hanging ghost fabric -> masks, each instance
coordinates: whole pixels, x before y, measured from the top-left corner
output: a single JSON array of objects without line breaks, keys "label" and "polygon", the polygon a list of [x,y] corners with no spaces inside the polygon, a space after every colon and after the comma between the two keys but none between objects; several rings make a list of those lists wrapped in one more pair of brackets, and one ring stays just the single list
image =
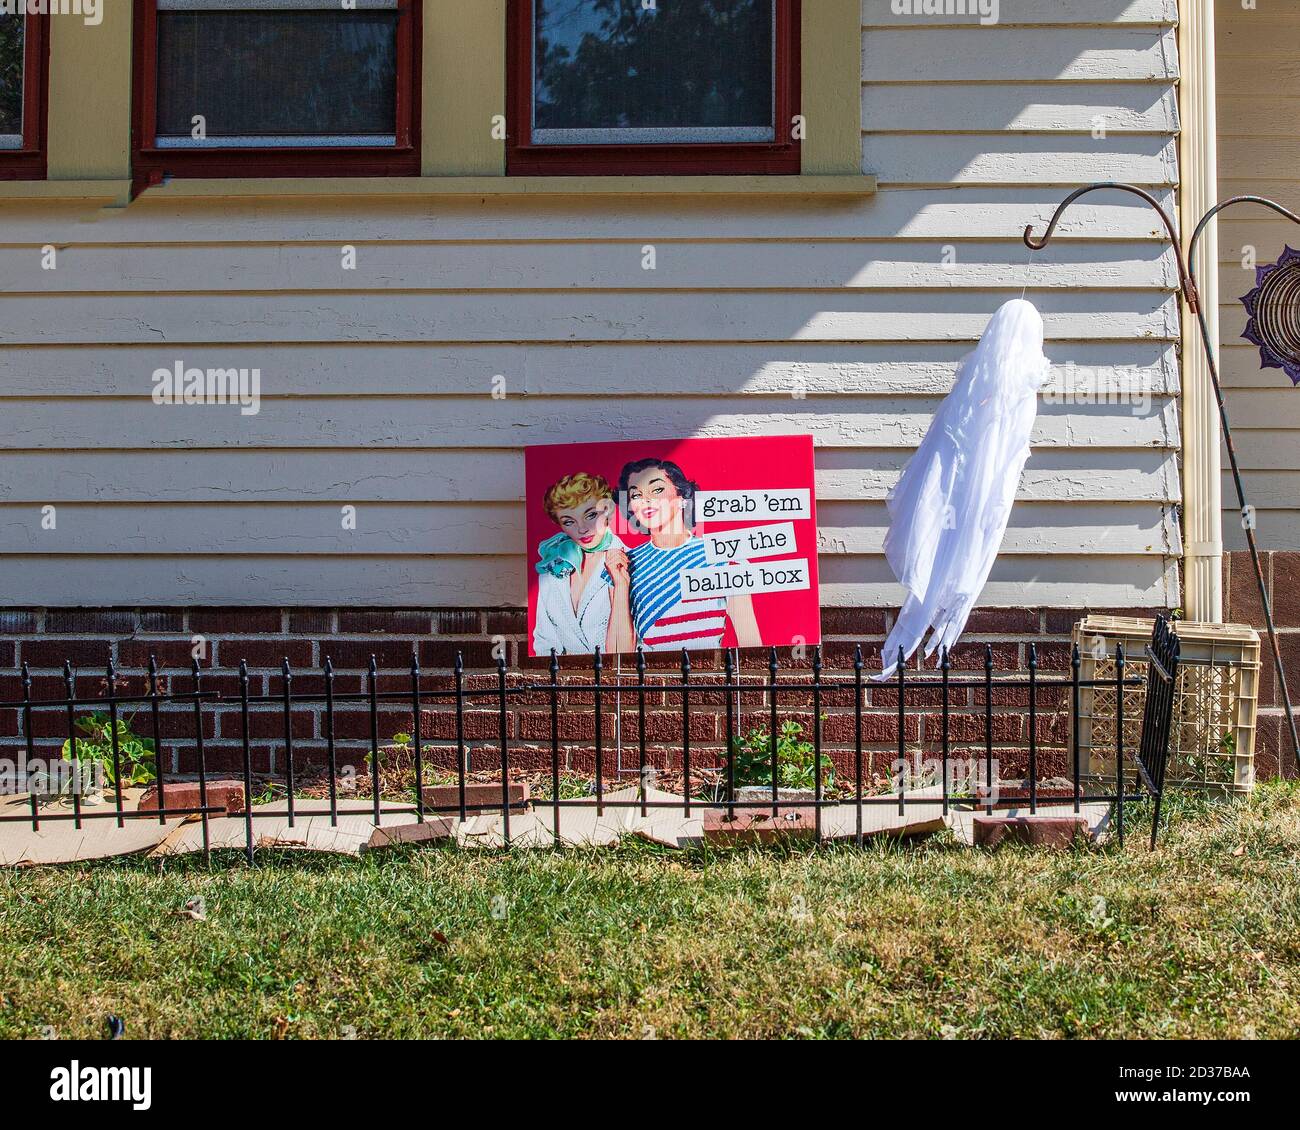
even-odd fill
[{"label": "hanging ghost fabric", "polygon": [[900,648],[910,658],[931,628],[925,657],[955,644],[986,581],[1001,545],[1020,476],[1030,450],[1030,435],[1036,416],[1038,391],[1046,380],[1051,365],[1043,353],[1043,322],[1034,304],[1022,299],[1007,302],[993,316],[975,350],[960,362],[953,391],[943,400],[928,431],[888,499],[891,526],[885,541],[885,553],[894,573],[906,591],[906,599],[882,651],[883,679],[895,673]]}]

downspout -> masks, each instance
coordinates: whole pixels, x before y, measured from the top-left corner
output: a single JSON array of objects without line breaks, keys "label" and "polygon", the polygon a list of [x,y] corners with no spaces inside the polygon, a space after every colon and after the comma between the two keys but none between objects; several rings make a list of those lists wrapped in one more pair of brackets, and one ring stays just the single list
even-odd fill
[{"label": "downspout", "polygon": [[[1220,438],[1217,408],[1195,318],[1185,313],[1182,319],[1182,383],[1184,562],[1184,608],[1188,619],[1216,623],[1223,621],[1221,469]],[[1214,206],[1218,195],[1216,80],[1214,0],[1180,0],[1179,46],[1180,64],[1179,102],[1181,131],[1179,145],[1179,200],[1184,254],[1197,219]],[[1217,355],[1219,337],[1218,234],[1215,220],[1202,235],[1198,268],[1202,304]]]}]

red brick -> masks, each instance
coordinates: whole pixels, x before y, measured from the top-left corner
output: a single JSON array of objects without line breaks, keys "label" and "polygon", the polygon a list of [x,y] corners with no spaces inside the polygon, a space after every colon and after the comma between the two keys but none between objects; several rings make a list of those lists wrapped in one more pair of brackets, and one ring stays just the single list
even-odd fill
[{"label": "red brick", "polygon": [[[31,695],[33,703],[53,698],[62,698],[65,693],[65,683],[60,675],[33,675],[31,679]],[[0,675],[0,700],[20,700],[23,696],[23,688],[20,673]]]},{"label": "red brick", "polygon": [[[284,732],[284,718],[283,711],[250,710],[248,728],[250,739],[282,739]],[[243,732],[241,711],[237,708],[218,712],[220,737],[242,739]],[[291,712],[293,738],[307,739],[315,737],[315,715],[302,707]]]},{"label": "red brick", "polygon": [[[589,679],[594,668],[593,656],[573,655],[556,656],[560,682],[583,681],[584,676]],[[539,672],[543,678],[549,677],[550,655],[531,657],[526,654],[526,645],[520,644],[517,649],[517,667],[535,679]],[[634,657],[622,656],[622,669],[626,677],[635,678],[636,669]],[[618,670],[618,657],[603,656],[602,673]],[[647,670],[652,669],[652,665],[647,658]]]},{"label": "red brick", "polygon": [[[188,670],[192,668],[194,644],[189,640],[158,640],[139,639],[123,641],[118,645],[118,666],[124,668],[147,668],[150,656],[155,655],[159,669],[167,668]],[[212,664],[212,649],[209,645],[199,662],[201,668],[210,668]]]},{"label": "red brick", "polygon": [[135,628],[135,616],[133,611],[125,609],[77,609],[51,609],[46,612],[45,631],[51,633],[130,634]]},{"label": "red brick", "polygon": [[832,669],[832,673],[841,679],[852,672],[856,653],[861,648],[864,682],[874,670],[873,664],[879,651],[878,645],[863,645],[850,641],[829,641],[821,645],[822,660],[824,668]]},{"label": "red brick", "polygon": [[[456,654],[460,653],[465,668],[496,668],[498,664],[490,641],[433,641],[421,641],[419,651],[421,666],[431,668],[454,668]],[[510,665],[510,657],[507,652],[506,661]]]},{"label": "red brick", "polygon": [[1271,595],[1275,624],[1281,627],[1300,628],[1300,552],[1279,552],[1272,553],[1272,578]]},{"label": "red brick", "polygon": [[[485,744],[479,744],[469,747],[466,753],[468,770],[473,773],[488,772],[500,772],[502,762],[500,746],[495,742]],[[526,747],[508,741],[507,746],[510,768],[517,769],[525,767],[516,759],[516,755]],[[612,754],[608,748],[605,752],[605,765],[612,765]],[[545,764],[549,766],[549,751]],[[563,757],[564,748],[560,750]]]},{"label": "red brick", "polygon": [[[456,740],[456,718],[454,709],[433,709],[421,711],[421,737],[433,740]],[[499,719],[497,711],[466,709],[463,714],[464,740],[494,740],[499,734]]]},{"label": "red brick", "polygon": [[38,619],[37,614],[34,610],[11,609],[0,611],[0,634],[8,635],[13,634],[34,634],[38,629]]},{"label": "red brick", "polygon": [[353,641],[334,639],[321,639],[317,648],[321,664],[328,657],[337,670],[351,669],[368,670],[371,657],[375,658],[377,666],[381,668],[409,670],[412,662],[413,652],[410,640],[377,640]]},{"label": "red brick", "polygon": [[[930,688],[914,689],[906,688],[905,682],[905,700],[906,708],[909,712],[917,707],[924,706],[938,707],[942,705],[942,688]],[[870,691],[870,704],[872,708],[897,710],[898,700],[897,685],[895,681],[888,684],[874,684]],[[913,673],[909,672],[907,677],[913,677]]]},{"label": "red brick", "polygon": [[[46,709],[32,711],[32,732],[35,737],[64,739],[68,737],[68,724],[66,710]],[[164,738],[189,738],[193,735],[194,721],[192,709],[165,709],[159,711],[159,733]],[[152,714],[146,709],[137,713],[130,723],[134,731],[141,736],[152,737]],[[205,709],[203,715],[203,730],[205,738],[215,736],[215,720],[211,711]],[[77,708],[76,716],[80,718],[90,713],[90,708]],[[126,709],[120,709],[120,715],[124,720],[132,713]]]},{"label": "red brick", "polygon": [[401,844],[422,843],[450,838],[454,833],[455,822],[451,818],[428,817],[421,823],[387,826],[375,828],[366,844],[361,847],[362,852],[367,852]]},{"label": "red brick", "polygon": [[1018,843],[1036,847],[1069,848],[1079,839],[1088,837],[1088,823],[1086,817],[1066,816],[1030,815],[1011,817],[979,813],[974,816],[974,842],[977,846],[996,847],[1003,843]]},{"label": "red brick", "polygon": [[[501,787],[499,783],[485,783],[467,782],[465,788],[465,802],[468,811],[480,812],[501,811]],[[459,785],[454,785],[424,786],[423,797],[426,806],[440,812],[459,810]],[[511,782],[509,786],[509,804],[512,809],[526,808],[530,804],[531,794],[529,785],[525,782]]]},{"label": "red brick", "polygon": [[[896,714],[878,713],[863,713],[862,718],[863,745],[896,744],[898,739],[898,723]],[[854,715],[850,713],[829,714],[823,724],[823,736],[826,743],[852,745],[856,740]],[[909,712],[904,721],[904,741],[913,742],[919,740],[919,717]],[[809,736],[810,730],[804,735]]]},{"label": "red brick", "polygon": [[[200,673],[199,686],[204,695],[219,695],[225,698],[238,698],[240,691],[240,682],[237,674],[232,672],[211,672],[204,671]],[[194,688],[193,676],[176,674],[170,677],[170,685],[172,693],[191,693]],[[250,693],[261,685],[259,677],[250,675]]]},{"label": "red brick", "polygon": [[[228,813],[243,812],[245,794],[242,781],[217,778],[209,778],[206,783],[207,806],[222,808]],[[170,781],[163,779],[163,803],[166,809],[188,809],[199,808],[201,804],[201,787],[199,781]],[[138,808],[142,810],[158,810],[158,787],[154,785],[145,790],[140,799]]]},{"label": "red brick", "polygon": [[[1069,672],[1072,654],[1072,647],[1069,643],[1048,641],[1036,643],[1035,648],[1039,672]],[[1029,653],[1026,647],[1026,678],[1027,674]]]},{"label": "red brick", "polygon": [[241,660],[246,661],[249,667],[280,670],[283,659],[287,657],[292,667],[310,667],[314,664],[310,640],[280,638],[271,640],[222,640],[218,642],[217,652],[222,668],[237,669]]},{"label": "red brick", "polygon": [[972,610],[967,622],[965,630],[967,634],[1038,634],[1040,630],[1040,622],[1041,616],[1039,610],[1026,608],[991,608]]},{"label": "red brick", "polygon": [[184,611],[180,609],[142,609],[140,613],[140,630],[144,632],[180,632],[184,630]]},{"label": "red brick", "polygon": [[435,613],[434,622],[435,632],[444,635],[470,635],[479,637],[483,636],[483,616],[479,610],[448,610]]},{"label": "red brick", "polygon": [[[958,714],[949,714],[949,737],[951,743],[984,743],[986,730],[984,715]],[[997,744],[1019,741],[1022,733],[1022,717],[1018,714],[994,713],[993,718],[993,741]],[[942,733],[942,714],[926,714],[925,719],[925,739],[929,742],[940,742]]]},{"label": "red brick", "polygon": [[[325,679],[318,666],[306,667],[295,666],[291,672],[293,696],[321,695],[325,693]],[[367,676],[356,673],[335,673],[332,683],[334,695],[363,693],[366,689]],[[270,694],[283,695],[283,677],[277,668],[273,673],[268,671],[266,678]]]},{"label": "red brick", "polygon": [[21,658],[33,668],[62,668],[65,660],[70,660],[75,669],[96,667],[103,671],[109,661],[111,646],[108,640],[86,640],[68,639],[64,640],[43,638],[38,640],[23,640],[21,647]]},{"label": "red brick", "polygon": [[521,636],[526,634],[528,629],[527,610],[492,610],[485,612],[485,632],[490,636]]},{"label": "red brick", "polygon": [[203,608],[190,611],[190,630],[196,633],[217,637],[235,634],[256,634],[277,633],[281,632],[281,613],[279,608]]},{"label": "red brick", "polygon": [[971,642],[957,644],[950,653],[950,661],[951,669],[965,671],[975,670],[984,672],[986,660],[986,647],[991,646],[993,657],[993,668],[995,673],[1017,670],[1020,666],[1019,644],[1004,642],[994,642],[988,645],[984,643]]},{"label": "red brick", "polygon": [[379,633],[413,635],[428,635],[433,624],[431,612],[389,609],[365,609],[360,610],[341,610],[339,616],[339,632],[344,633]]},{"label": "red brick", "polygon": [[856,640],[868,637],[883,636],[886,632],[886,617],[883,609],[869,608],[823,608],[821,612],[821,626],[824,634],[834,636],[849,636]]},{"label": "red brick", "polygon": [[[669,711],[648,711],[646,715],[646,736],[648,742],[681,743],[683,724],[680,710]],[[706,742],[718,740],[720,733],[720,717],[712,713],[699,711],[692,708],[690,716],[690,733],[692,742]],[[639,718],[638,712],[624,710],[622,725],[622,738],[624,743],[632,742],[636,743],[640,741]],[[545,716],[547,720],[545,736],[549,737],[549,716]],[[525,737],[539,737],[543,736],[524,733]]]},{"label": "red brick", "polygon": [[[242,746],[238,744],[209,745],[205,743],[205,767],[211,781],[214,774],[243,773],[243,755]],[[250,771],[262,777],[270,772],[271,756],[271,747],[250,747]],[[184,773],[198,773],[197,753],[191,742],[176,747],[178,769]],[[300,751],[295,746],[295,765],[300,764]]]},{"label": "red brick", "polygon": [[288,631],[295,634],[328,635],[333,631],[333,613],[330,609],[300,608],[289,610]]},{"label": "red brick", "polygon": [[17,663],[17,648],[15,643],[10,641],[0,642],[0,667],[14,667]]},{"label": "red brick", "polygon": [[1257,780],[1265,780],[1280,777],[1294,778],[1297,774],[1295,756],[1290,740],[1290,736],[1283,713],[1279,710],[1260,713],[1257,722],[1255,757],[1255,771]]},{"label": "red brick", "polygon": [[[1036,738],[1040,745],[1063,745],[1069,741],[1070,733],[1070,716],[1063,712],[1047,714],[1039,713],[1037,719]],[[1029,721],[1026,717],[1026,728]]]},{"label": "red brick", "polygon": [[[562,741],[595,741],[595,717],[593,712],[583,711],[579,712],[561,712],[557,719],[558,738]],[[519,736],[525,740],[536,741],[549,740],[551,736],[551,720],[549,712],[524,712],[519,715]],[[615,733],[613,711],[604,714],[602,718],[602,739],[612,740]]]},{"label": "red brick", "polygon": [[[1036,692],[1036,700],[1039,711],[1055,711],[1064,704],[1068,707],[1071,692],[1069,687],[1059,685],[1059,676],[1053,673],[1049,682],[1046,678],[1040,682]],[[995,683],[991,697],[994,707],[1019,707],[1027,710],[1029,703],[1029,690],[1027,686],[999,686]],[[986,695],[982,685],[976,685],[972,690],[972,705],[978,708],[984,708]],[[1025,679],[1023,672],[1020,677]]]},{"label": "red brick", "polygon": [[815,810],[810,807],[783,807],[775,818],[768,810],[736,809],[733,817],[724,809],[705,809],[703,813],[703,833],[705,841],[722,846],[730,844],[767,844],[779,841],[813,838],[815,832]]},{"label": "red brick", "polygon": [[[365,709],[336,709],[334,715],[334,736],[339,739],[363,739],[368,741],[370,737],[370,720],[369,711]],[[411,714],[409,710],[404,712],[399,709],[379,709],[377,722],[379,739],[387,743],[395,733],[410,732],[412,728]],[[322,715],[320,725],[322,736],[326,731],[326,717]]]},{"label": "red brick", "polygon": [[[1293,706],[1300,706],[1300,632],[1279,632],[1278,639],[1287,686]],[[1266,634],[1261,633],[1261,669],[1260,704],[1282,706],[1282,696],[1276,673],[1276,663]]]},{"label": "red brick", "polygon": [[[1228,584],[1225,594],[1225,616],[1230,622],[1245,623],[1261,629],[1264,625],[1264,621],[1258,586],[1258,581],[1249,552],[1234,552],[1229,555]],[[1276,587],[1270,579],[1272,554],[1262,553],[1261,561],[1265,582],[1269,587],[1271,598],[1275,599]]]}]

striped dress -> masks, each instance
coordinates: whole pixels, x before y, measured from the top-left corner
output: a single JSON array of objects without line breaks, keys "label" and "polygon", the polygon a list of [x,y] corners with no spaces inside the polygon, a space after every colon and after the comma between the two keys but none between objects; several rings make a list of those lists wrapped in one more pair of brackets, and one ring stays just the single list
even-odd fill
[{"label": "striped dress", "polygon": [[716,648],[720,646],[726,625],[726,597],[711,597],[685,601],[681,599],[679,575],[683,569],[708,566],[703,540],[693,536],[679,547],[662,550],[648,541],[628,551],[631,581],[631,613],[637,637],[647,651]]}]

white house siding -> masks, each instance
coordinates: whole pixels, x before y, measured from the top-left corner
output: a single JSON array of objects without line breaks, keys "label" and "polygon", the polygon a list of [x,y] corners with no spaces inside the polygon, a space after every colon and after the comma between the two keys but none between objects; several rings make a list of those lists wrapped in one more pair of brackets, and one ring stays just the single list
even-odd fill
[{"label": "white house siding", "polygon": [[[1170,199],[1175,183],[1175,0],[1002,0],[1000,24],[892,15],[889,0],[863,2],[863,169],[879,177],[880,193],[862,199],[520,198],[210,202],[144,197],[124,210],[2,204],[0,248],[0,591],[6,604],[338,604],[468,606],[522,603],[526,567],[520,505],[524,443],[810,431],[816,438],[825,604],[890,605],[900,597],[882,555],[886,495],[994,308],[1026,287],[1045,314],[1051,358],[1099,375],[1105,390],[1134,373],[1150,404],[1045,403],[1006,543],[984,599],[993,605],[1124,606],[1176,603],[1178,410],[1174,273],[1154,217],[1124,197],[1091,197],[1069,214],[1052,249],[1030,260],[1018,236],[1079,182],[1107,177],[1137,182]],[[255,417],[224,407],[156,407],[149,398],[152,371],[175,364],[261,368],[263,405]],[[39,271],[39,247],[60,247],[57,271]],[[339,270],[342,245],[358,248],[358,270]],[[356,531],[342,529],[342,506],[357,506]],[[57,529],[41,528],[43,505],[57,506]],[[657,270],[642,270],[644,245],[656,247]],[[490,397],[495,375],[505,377],[505,400]]]},{"label": "white house siding", "polygon": [[[1259,349],[1240,338],[1247,322],[1239,298],[1254,286],[1255,272],[1247,263],[1251,249],[1260,264],[1273,262],[1284,246],[1300,247],[1300,228],[1260,208],[1242,205],[1225,212],[1220,222],[1220,321],[1222,374],[1248,498],[1257,511],[1257,538],[1265,550],[1293,550],[1300,546],[1300,396],[1280,369],[1261,369]],[[1286,0],[1272,0],[1248,11],[1235,3],[1219,3],[1216,12],[1220,197],[1249,193],[1271,198],[1300,213],[1300,5]],[[1223,487],[1225,545],[1230,549],[1246,548],[1226,457]]]}]

